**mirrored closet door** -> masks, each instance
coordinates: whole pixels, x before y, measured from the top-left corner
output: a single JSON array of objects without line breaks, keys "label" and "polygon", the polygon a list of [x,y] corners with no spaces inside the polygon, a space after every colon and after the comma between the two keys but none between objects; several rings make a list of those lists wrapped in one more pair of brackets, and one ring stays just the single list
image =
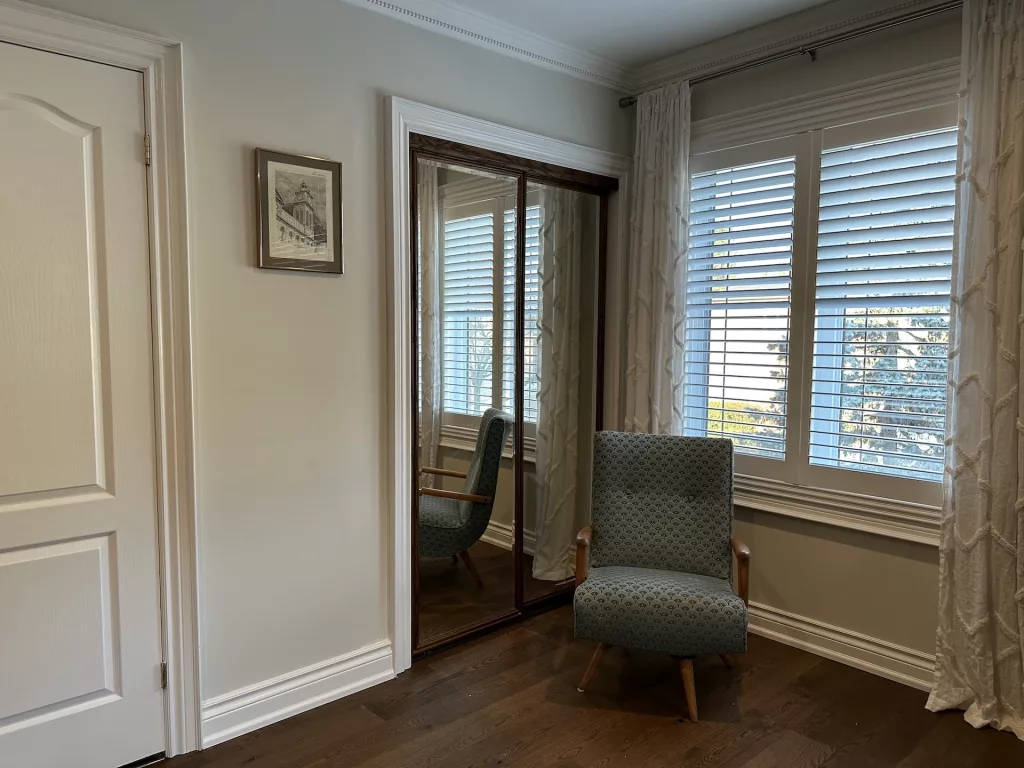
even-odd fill
[{"label": "mirrored closet door", "polygon": [[414,644],[419,653],[480,632],[571,596],[577,530],[588,523],[592,434],[600,425],[602,282],[606,211],[614,180],[413,135],[411,211],[415,222],[412,258],[416,380],[413,384],[416,443],[413,516]]},{"label": "mirrored closet door", "polygon": [[516,611],[514,540],[515,519],[514,427],[515,357],[515,222],[519,179],[469,166],[416,158],[417,217],[418,339],[419,488],[418,499],[418,636],[423,645]]}]

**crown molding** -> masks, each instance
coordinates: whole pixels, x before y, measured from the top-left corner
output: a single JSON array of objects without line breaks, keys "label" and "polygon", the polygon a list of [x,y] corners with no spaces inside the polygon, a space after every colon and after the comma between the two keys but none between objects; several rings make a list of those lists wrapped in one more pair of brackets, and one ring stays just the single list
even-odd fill
[{"label": "crown molding", "polygon": [[451,37],[506,56],[595,83],[620,92],[630,92],[633,83],[626,67],[502,22],[446,0],[341,0],[351,5],[365,8],[419,27]]},{"label": "crown molding", "polygon": [[639,93],[676,79],[690,79],[746,63],[799,46],[813,47],[814,43],[835,35],[856,31],[897,18],[911,12],[941,5],[941,0],[836,0],[686,50],[663,59],[633,69],[505,23],[457,4],[451,0],[340,0],[348,4],[368,9],[415,26],[451,37],[499,54],[604,86],[620,93]]},{"label": "crown molding", "polygon": [[910,12],[940,5],[939,0],[905,0],[901,3],[890,0],[836,0],[830,3],[796,13],[756,27],[703,44],[639,68],[630,73],[636,91],[643,91],[676,79],[690,79],[739,65],[802,45],[812,47],[814,42],[839,34],[852,32],[897,18]]}]

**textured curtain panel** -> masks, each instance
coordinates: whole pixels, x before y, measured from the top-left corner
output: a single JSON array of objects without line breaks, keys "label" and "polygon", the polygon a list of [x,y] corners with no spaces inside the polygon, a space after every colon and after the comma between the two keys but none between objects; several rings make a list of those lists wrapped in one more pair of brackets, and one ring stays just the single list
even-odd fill
[{"label": "textured curtain panel", "polygon": [[690,86],[687,82],[670,84],[638,97],[631,212],[630,265],[628,292],[625,430],[658,434],[680,432],[682,420],[681,399],[683,375],[682,346],[684,317],[687,222],[689,187]]},{"label": "textured curtain panel", "polygon": [[577,451],[579,404],[580,354],[580,294],[582,250],[582,223],[581,194],[547,186],[541,193],[540,257],[539,261],[540,307],[538,327],[527,331],[537,333],[539,352],[539,376],[536,469],[538,512],[535,530],[536,541],[532,572],[535,579],[557,581],[573,577],[573,568],[570,562],[576,526]]},{"label": "textured curtain panel", "polygon": [[[440,306],[441,294],[440,214],[438,188],[438,165],[420,160],[417,167],[417,182],[419,265],[420,391],[420,466],[435,466],[440,438],[442,411],[442,394]],[[419,478],[423,486],[433,487],[434,476],[425,474]]]},{"label": "textured curtain panel", "polygon": [[1021,327],[1024,320],[1022,265],[1024,175],[1024,0],[970,0],[965,4],[961,119],[961,165],[953,262],[952,338],[950,348],[950,412],[946,475],[946,495],[941,530],[939,626],[937,634],[937,669],[929,709],[966,708],[965,719],[976,727],[990,725],[1024,735],[1024,444],[1024,416],[1021,409]]}]

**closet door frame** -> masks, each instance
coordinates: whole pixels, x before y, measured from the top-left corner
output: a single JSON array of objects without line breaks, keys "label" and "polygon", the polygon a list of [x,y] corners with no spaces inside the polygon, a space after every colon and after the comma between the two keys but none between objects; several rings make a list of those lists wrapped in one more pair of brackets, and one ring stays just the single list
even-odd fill
[{"label": "closet door frame", "polygon": [[[410,357],[409,368],[412,378],[409,384],[412,445],[410,465],[411,470],[410,569],[412,602],[411,639],[414,658],[481,634],[563,601],[574,591],[571,581],[560,585],[549,593],[529,600],[524,596],[524,507],[525,473],[524,469],[526,210],[527,187],[530,182],[560,187],[596,196],[599,200],[597,270],[595,385],[595,425],[599,431],[603,425],[603,401],[606,277],[609,195],[619,189],[618,178],[578,170],[412,132],[409,136],[409,275]],[[514,528],[513,533],[514,605],[507,611],[422,642],[419,633],[419,574],[418,535],[420,474],[419,445],[419,348],[418,275],[419,261],[417,229],[418,207],[418,166],[420,159],[493,173],[516,181],[514,398],[513,464],[514,482]]]},{"label": "closet door frame", "polygon": [[624,256],[628,240],[628,204],[631,162],[628,157],[532,133],[394,96],[383,97],[385,127],[386,219],[387,346],[385,379],[387,390],[387,493],[388,521],[385,534],[389,553],[389,596],[388,629],[395,675],[412,666],[412,529],[413,477],[411,416],[412,348],[410,312],[411,258],[409,252],[415,219],[410,216],[411,134],[472,146],[530,162],[540,162],[617,179],[619,191],[610,193],[608,209],[607,280],[606,319],[611,332],[599,350],[605,358],[604,425],[614,429],[622,424],[621,381],[624,353],[625,283],[626,269]]}]

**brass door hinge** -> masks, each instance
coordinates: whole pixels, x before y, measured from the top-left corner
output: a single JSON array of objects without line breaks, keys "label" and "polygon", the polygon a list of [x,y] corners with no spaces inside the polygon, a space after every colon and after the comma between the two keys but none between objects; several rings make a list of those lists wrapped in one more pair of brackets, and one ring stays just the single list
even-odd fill
[{"label": "brass door hinge", "polygon": [[168,666],[166,661],[162,661],[160,665],[160,682],[162,690],[166,690],[168,686]]},{"label": "brass door hinge", "polygon": [[144,157],[146,166],[152,166],[152,148],[151,135],[147,133],[144,136]]}]

